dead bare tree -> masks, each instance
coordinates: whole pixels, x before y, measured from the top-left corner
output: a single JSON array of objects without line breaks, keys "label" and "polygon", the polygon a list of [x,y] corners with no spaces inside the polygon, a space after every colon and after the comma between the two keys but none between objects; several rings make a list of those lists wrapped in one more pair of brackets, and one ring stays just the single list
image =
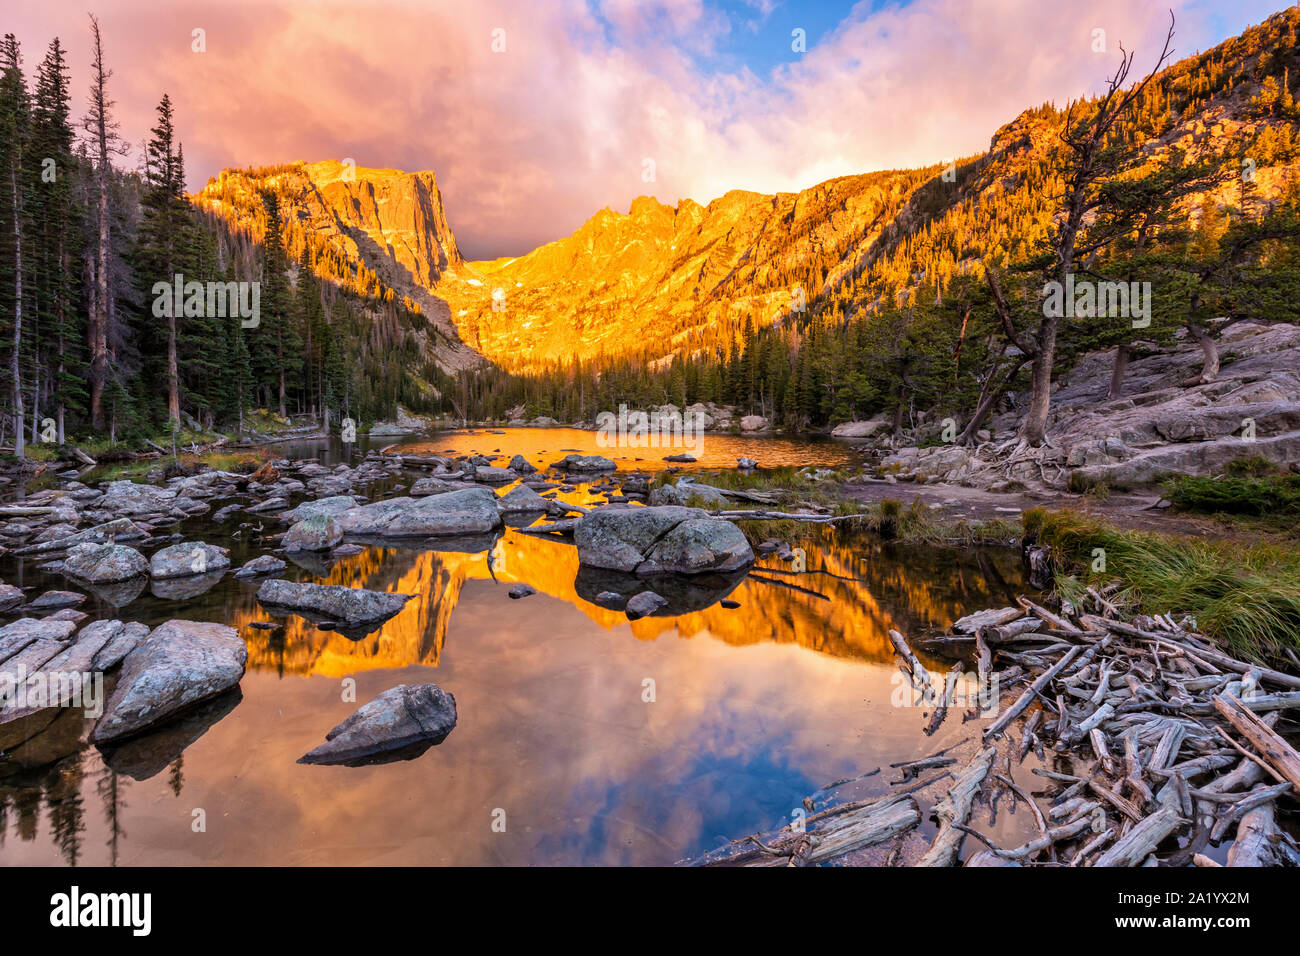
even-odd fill
[{"label": "dead bare tree", "polygon": [[[1054,261],[1050,272],[1064,289],[1077,264],[1097,254],[1130,228],[1130,216],[1105,214],[1116,210],[1114,197],[1100,185],[1133,165],[1137,150],[1112,135],[1120,121],[1127,116],[1149,82],[1171,58],[1175,16],[1170,12],[1170,23],[1160,56],[1145,78],[1126,89],[1135,56],[1121,47],[1121,60],[1095,107],[1079,118],[1086,108],[1077,100],[1069,106],[1059,135],[1065,149],[1064,190],[1062,194],[1051,249]],[[1045,444],[1060,316],[1044,308],[1031,335],[1017,330],[1010,302],[1005,298],[995,270],[990,266],[985,270],[997,314],[1008,340],[1031,360],[1032,391],[1029,406],[1019,431],[1019,438],[1034,446]]]}]

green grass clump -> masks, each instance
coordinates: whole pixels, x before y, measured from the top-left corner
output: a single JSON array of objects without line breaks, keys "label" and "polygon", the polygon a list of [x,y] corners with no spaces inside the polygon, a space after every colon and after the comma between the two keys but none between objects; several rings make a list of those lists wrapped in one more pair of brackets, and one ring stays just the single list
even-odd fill
[{"label": "green grass clump", "polygon": [[1077,512],[1030,509],[1023,516],[1026,539],[1051,548],[1057,572],[1056,583],[1061,594],[1078,597],[1088,585],[1100,586],[1118,580],[1121,588],[1110,600],[1131,610],[1193,616],[1202,632],[1229,645],[1234,651],[1262,658],[1278,656],[1284,647],[1300,647],[1300,551],[1284,546],[1226,540],[1212,541],[1181,536],[1122,530]]},{"label": "green grass clump", "polygon": [[1278,472],[1268,474],[1228,475],[1220,477],[1205,477],[1183,476],[1172,480],[1165,485],[1164,494],[1174,507],[1181,510],[1201,513],[1264,516],[1279,518],[1293,518],[1300,514],[1300,475]]}]

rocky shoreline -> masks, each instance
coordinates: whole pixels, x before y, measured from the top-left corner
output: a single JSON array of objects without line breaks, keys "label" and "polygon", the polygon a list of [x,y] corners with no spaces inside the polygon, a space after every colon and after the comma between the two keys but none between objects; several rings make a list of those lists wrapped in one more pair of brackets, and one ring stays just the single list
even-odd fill
[{"label": "rocky shoreline", "polygon": [[[619,475],[609,458],[568,454],[541,471],[518,455],[500,467],[494,457],[385,455],[373,451],[356,466],[327,467],[314,460],[268,462],[249,474],[208,469],[155,484],[118,480],[91,487],[69,475],[18,503],[0,506],[2,552],[63,576],[74,590],[50,590],[34,596],[11,584],[0,584],[0,613],[14,619],[0,628],[0,750],[10,749],[44,725],[36,716],[68,703],[43,691],[65,673],[111,675],[114,688],[88,739],[108,749],[161,729],[237,691],[247,659],[244,641],[232,627],[173,618],[154,628],[122,620],[92,620],[78,608],[91,595],[122,609],[148,588],[155,598],[183,603],[216,586],[226,575],[260,581],[256,599],[273,616],[295,615],[358,640],[400,612],[413,595],[285,580],[289,560],[315,571],[369,543],[411,542],[437,548],[439,541],[488,540],[508,524],[525,527],[545,515],[554,519],[534,531],[574,541],[584,588],[604,607],[618,606],[631,620],[650,613],[669,614],[713,603],[735,585],[755,559],[749,543],[734,524],[700,509],[652,503],[648,474]],[[411,755],[447,736],[455,722],[454,700],[434,685],[389,689],[325,736],[328,742],[302,758],[306,763],[358,763]],[[263,553],[233,568],[228,548],[164,529],[209,513],[220,522],[244,517],[234,535],[254,538]],[[607,498],[599,508],[565,504],[556,494],[580,483]],[[380,483],[384,488],[373,500],[367,492]],[[519,481],[508,493],[494,489]]]}]

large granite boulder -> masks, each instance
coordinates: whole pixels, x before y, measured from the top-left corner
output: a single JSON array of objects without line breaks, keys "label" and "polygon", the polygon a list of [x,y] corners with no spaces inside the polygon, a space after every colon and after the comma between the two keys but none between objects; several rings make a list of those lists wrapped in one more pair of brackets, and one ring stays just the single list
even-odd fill
[{"label": "large granite boulder", "polygon": [[888,427],[889,423],[884,417],[874,419],[844,422],[837,425],[832,429],[832,436],[840,438],[863,438],[872,436],[878,431]]},{"label": "large granite boulder", "polygon": [[550,507],[551,503],[526,485],[519,485],[500,498],[497,504],[500,511],[504,513],[537,512],[547,511]]},{"label": "large granite boulder", "polygon": [[341,495],[303,502],[293,509],[285,513],[282,518],[289,521],[301,521],[318,515],[336,516],[353,508],[357,507],[357,501],[349,495]]},{"label": "large granite boulder", "polygon": [[550,467],[569,472],[591,472],[614,471],[617,467],[615,463],[607,457],[595,455],[586,456],[577,454],[570,454],[561,460],[553,463]]},{"label": "large granite boulder", "polygon": [[340,514],[338,518],[344,534],[383,537],[403,537],[482,534],[500,528],[501,520],[497,507],[497,497],[490,489],[483,487],[471,487],[460,490],[421,498],[398,497],[356,507]]},{"label": "large granite boulder", "polygon": [[285,534],[283,544],[287,551],[323,551],[331,548],[342,540],[343,532],[339,521],[332,515],[316,513],[293,524]]},{"label": "large granite boulder", "polygon": [[85,543],[76,545],[68,552],[63,564],[63,573],[77,580],[93,584],[105,584],[119,582],[142,576],[148,575],[150,567],[148,560],[139,552],[126,545]]},{"label": "large granite boulder", "polygon": [[693,499],[706,505],[721,507],[728,505],[729,499],[723,490],[713,486],[682,480],[675,485],[667,484],[651,489],[649,496],[649,505],[686,505]]},{"label": "large granite boulder", "polygon": [[579,521],[574,534],[580,565],[639,574],[727,572],[750,566],[754,559],[753,552],[743,533],[731,522],[712,517],[700,509],[673,506],[641,507],[610,506],[589,512]]},{"label": "large granite boulder", "polygon": [[237,685],[243,676],[247,659],[247,648],[233,628],[214,623],[171,620],[153,630],[124,660],[121,674],[101,718],[90,735],[91,743],[104,744],[134,736],[172,719],[198,704],[217,696]]},{"label": "large granite boulder", "polygon": [[201,542],[181,542],[156,551],[150,559],[150,575],[156,579],[162,579],[204,574],[228,568],[230,564],[227,549]]},{"label": "large granite boulder", "polygon": [[325,743],[300,758],[299,763],[318,764],[351,764],[361,762],[380,762],[384,759],[410,759],[444,739],[456,725],[457,715],[454,697],[433,683],[421,685],[400,685],[381,693],[327,733]]},{"label": "large granite boulder", "polygon": [[95,502],[96,509],[110,512],[117,516],[126,516],[161,513],[166,513],[170,511],[178,494],[174,490],[124,480],[109,482],[101,498]]}]

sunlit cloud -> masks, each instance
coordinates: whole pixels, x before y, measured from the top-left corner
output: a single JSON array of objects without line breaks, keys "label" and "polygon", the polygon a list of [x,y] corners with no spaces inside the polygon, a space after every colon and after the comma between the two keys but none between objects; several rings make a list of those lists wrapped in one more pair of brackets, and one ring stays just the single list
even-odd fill
[{"label": "sunlit cloud", "polygon": [[[123,134],[136,145],[146,137],[156,102],[165,90],[174,100],[193,190],[224,167],[348,157],[363,166],[435,169],[460,246],[473,258],[515,254],[569,232],[606,205],[623,210],[641,193],[671,203],[688,196],[704,203],[736,187],[766,192],[806,188],[832,176],[933,162],[984,150],[993,131],[1028,107],[1095,89],[1119,56],[1118,42],[1138,51],[1139,68],[1153,60],[1168,20],[1167,3],[1097,0],[1083,8],[1028,0],[919,0],[906,4],[857,4],[827,35],[809,36],[807,52],[793,52],[787,22],[798,27],[799,5],[757,0],[724,8],[702,0],[557,0],[534,3],[297,2],[217,3],[120,0],[93,5],[101,19]],[[24,0],[7,17],[23,43],[30,72],[56,33],[69,49],[79,111],[86,84],[88,45],[84,10]],[[1248,0],[1217,4],[1177,1],[1179,55],[1189,54],[1268,16],[1275,4]],[[776,66],[751,69],[743,56],[724,56],[732,41],[766,23],[780,48]],[[1106,30],[1107,52],[1092,52],[1093,29]],[[206,30],[206,52],[192,51],[192,30]],[[646,181],[646,159],[653,159],[654,180]]]}]

